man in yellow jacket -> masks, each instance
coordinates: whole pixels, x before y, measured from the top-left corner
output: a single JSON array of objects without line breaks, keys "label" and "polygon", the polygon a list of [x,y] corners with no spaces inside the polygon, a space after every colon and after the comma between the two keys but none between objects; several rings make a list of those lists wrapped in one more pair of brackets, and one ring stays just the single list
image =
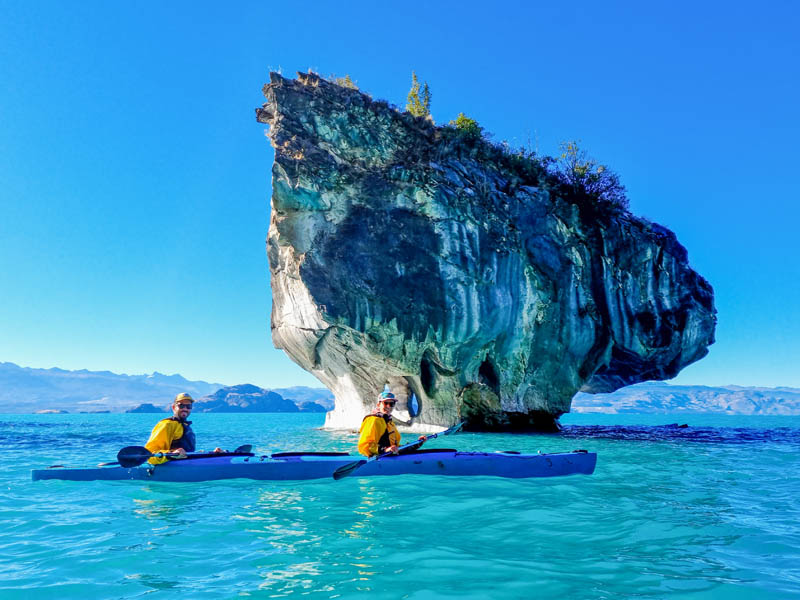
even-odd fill
[{"label": "man in yellow jacket", "polygon": [[[359,453],[369,457],[388,452],[397,454],[400,443],[401,435],[392,420],[392,412],[396,404],[396,399],[393,393],[385,391],[380,394],[377,404],[377,410],[365,417],[362,421],[358,446]],[[425,436],[420,436],[420,447],[425,440]]]},{"label": "man in yellow jacket", "polygon": [[[159,421],[153,429],[149,439],[145,446],[151,453],[166,452],[177,454],[174,458],[186,458],[186,452],[194,452],[196,443],[194,433],[191,428],[191,423],[187,419],[193,407],[193,398],[187,393],[181,393],[176,396],[172,406],[173,416]],[[164,458],[150,458],[149,463],[154,464],[160,464],[168,460],[165,456]]]}]

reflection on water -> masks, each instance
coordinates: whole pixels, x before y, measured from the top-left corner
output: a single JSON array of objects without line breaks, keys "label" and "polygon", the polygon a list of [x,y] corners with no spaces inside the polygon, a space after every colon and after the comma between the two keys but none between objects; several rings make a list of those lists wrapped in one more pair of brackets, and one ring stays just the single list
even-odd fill
[{"label": "reflection on water", "polygon": [[800,429],[787,427],[773,428],[692,426],[685,424],[674,423],[656,426],[628,425],[624,426],[574,425],[567,425],[556,435],[565,438],[581,438],[588,441],[600,439],[611,439],[633,441],[693,442],[711,444],[750,444],[777,443],[800,444]]},{"label": "reflection on water", "polygon": [[264,581],[257,587],[261,590],[272,589],[280,594],[275,593],[271,596],[288,595],[299,589],[311,589],[315,584],[315,576],[321,574],[320,563],[316,561],[308,562],[294,563],[283,568],[276,568],[267,564],[259,566],[259,573]]},{"label": "reflection on water", "polygon": [[168,579],[155,575],[144,573],[125,575],[125,579],[137,581],[154,590],[168,590],[179,587],[179,581],[174,579]]},{"label": "reflection on water", "polygon": [[374,530],[376,511],[380,510],[381,506],[382,495],[379,492],[379,488],[363,479],[357,480],[357,488],[359,495],[359,502],[353,509],[353,518],[351,527],[344,529],[343,533],[355,539],[367,539],[371,537]]},{"label": "reflection on water", "polygon": [[[140,486],[132,498],[134,507],[133,514],[152,521],[163,521],[170,526],[189,527],[196,519],[196,512],[202,510],[207,496],[201,489],[193,485],[179,484],[170,486],[160,484]],[[172,531],[166,535],[173,535],[178,532]]]},{"label": "reflection on water", "polygon": [[[241,506],[230,518],[242,524],[246,531],[256,535],[259,543],[255,551],[254,567],[261,579],[258,590],[269,590],[277,596],[305,590],[333,591],[333,587],[324,582],[323,573],[349,574],[349,581],[360,582],[359,589],[370,590],[365,584],[383,572],[379,565],[386,561],[380,558],[394,552],[391,541],[393,533],[386,527],[386,519],[393,511],[391,493],[368,479],[354,479],[342,484],[310,482],[278,484],[282,487],[264,486],[259,490],[255,502]],[[351,540],[346,544],[353,552],[332,551],[338,544],[335,540]]]}]

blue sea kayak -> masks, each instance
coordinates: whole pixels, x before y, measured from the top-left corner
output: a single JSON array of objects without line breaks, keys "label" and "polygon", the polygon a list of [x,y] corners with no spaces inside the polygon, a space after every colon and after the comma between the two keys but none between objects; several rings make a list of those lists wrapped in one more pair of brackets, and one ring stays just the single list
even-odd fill
[{"label": "blue sea kayak", "polygon": [[[143,480],[165,482],[197,482],[241,478],[257,480],[305,480],[331,478],[335,470],[363,458],[345,453],[281,453],[264,456],[244,455],[202,455],[183,460],[173,460],[157,466],[146,464],[136,467],[67,468],[59,466],[32,471],[33,481],[49,479],[77,481],[110,480]],[[591,475],[595,468],[597,454],[584,451],[549,454],[522,454],[510,452],[461,452],[451,449],[426,449],[417,452],[384,458],[364,464],[353,477],[414,474],[422,475],[489,476],[513,478],[550,477],[577,474]]]}]

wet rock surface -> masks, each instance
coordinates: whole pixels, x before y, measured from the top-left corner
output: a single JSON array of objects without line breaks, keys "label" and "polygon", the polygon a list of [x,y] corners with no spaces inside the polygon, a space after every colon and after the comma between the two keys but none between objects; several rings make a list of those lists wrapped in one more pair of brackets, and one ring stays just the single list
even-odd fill
[{"label": "wet rock surface", "polygon": [[455,138],[452,129],[439,127],[309,73],[292,80],[273,73],[264,90],[267,101],[257,112],[274,148],[272,209],[268,246],[273,298],[272,331],[274,343],[333,392],[337,401],[325,424],[331,427],[356,427],[386,383],[398,395],[398,418],[410,420],[408,401],[413,394],[420,409],[413,422],[420,431],[467,421],[469,428],[489,430],[552,429],[577,392],[609,392],[635,382],[672,378],[685,366],[703,357],[713,340],[716,320],[711,286],[689,266],[686,251],[669,230],[622,211],[598,210],[580,204],[546,181],[522,177],[505,162]]}]

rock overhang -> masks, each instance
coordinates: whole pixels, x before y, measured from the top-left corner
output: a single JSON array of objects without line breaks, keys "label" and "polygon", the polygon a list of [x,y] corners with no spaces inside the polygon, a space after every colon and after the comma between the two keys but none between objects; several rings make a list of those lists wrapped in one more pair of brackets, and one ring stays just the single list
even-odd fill
[{"label": "rock overhang", "polygon": [[451,132],[312,74],[299,74],[295,81],[272,73],[257,120],[270,125],[269,137],[275,149],[271,222],[268,242],[273,298],[272,330],[274,343],[336,394],[336,407],[328,416],[328,426],[355,427],[386,383],[400,396],[400,416],[411,417],[404,404],[414,394],[421,406],[414,422],[422,427],[447,426],[465,418],[474,429],[551,428],[577,391],[606,392],[641,380],[670,378],[705,354],[714,339],[715,313],[711,286],[689,266],[687,253],[670,230],[622,211],[603,210],[575,202],[550,184],[545,174],[524,179],[499,160],[453,141]]}]

